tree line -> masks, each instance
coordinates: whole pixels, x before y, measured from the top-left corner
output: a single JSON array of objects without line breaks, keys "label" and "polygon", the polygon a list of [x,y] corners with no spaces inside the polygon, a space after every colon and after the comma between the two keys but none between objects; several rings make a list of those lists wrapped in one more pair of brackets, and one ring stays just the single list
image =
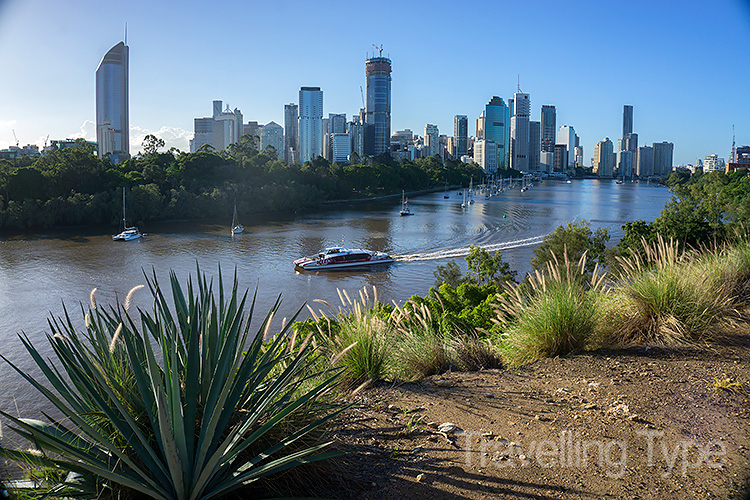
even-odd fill
[{"label": "tree line", "polygon": [[161,220],[214,218],[227,217],[235,203],[241,215],[296,210],[311,207],[326,201],[363,198],[438,187],[445,184],[466,185],[472,177],[479,182],[483,172],[478,166],[434,157],[397,161],[387,154],[371,158],[355,159],[349,164],[333,163],[320,157],[300,165],[291,165],[279,160],[274,148],[259,150],[257,137],[246,135],[223,151],[217,151],[207,145],[190,154],[173,148],[161,153],[165,142],[151,135],[145,138],[142,154],[118,164],[95,156],[93,146],[80,139],[75,146],[55,151],[36,158],[25,158],[15,163],[0,159],[0,230],[20,230],[85,225],[92,226],[115,225],[122,219],[122,187],[127,189],[127,212],[129,222],[140,224]]}]

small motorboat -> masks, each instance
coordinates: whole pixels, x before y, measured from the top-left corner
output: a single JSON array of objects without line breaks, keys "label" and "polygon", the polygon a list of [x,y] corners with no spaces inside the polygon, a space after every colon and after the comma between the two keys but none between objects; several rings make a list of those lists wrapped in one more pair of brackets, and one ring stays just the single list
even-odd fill
[{"label": "small motorboat", "polygon": [[395,261],[391,256],[383,252],[358,249],[349,249],[341,247],[330,247],[314,256],[302,258],[294,261],[295,267],[307,270],[330,270],[346,268],[363,267],[368,267],[373,265],[386,264]]}]

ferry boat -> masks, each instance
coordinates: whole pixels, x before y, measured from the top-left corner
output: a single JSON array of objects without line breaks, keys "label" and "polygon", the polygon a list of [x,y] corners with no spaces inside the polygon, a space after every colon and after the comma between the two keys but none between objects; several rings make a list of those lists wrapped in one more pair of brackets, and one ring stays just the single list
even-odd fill
[{"label": "ferry boat", "polygon": [[390,263],[395,260],[388,254],[376,251],[357,249],[349,249],[341,247],[330,247],[314,256],[301,258],[293,262],[295,267],[307,270],[328,270],[358,267],[366,267],[374,265]]}]

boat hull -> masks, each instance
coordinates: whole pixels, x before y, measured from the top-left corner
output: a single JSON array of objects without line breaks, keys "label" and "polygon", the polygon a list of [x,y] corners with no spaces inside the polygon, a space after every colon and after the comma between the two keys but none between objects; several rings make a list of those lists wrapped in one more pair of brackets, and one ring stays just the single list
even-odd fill
[{"label": "boat hull", "polygon": [[316,271],[320,271],[337,270],[349,268],[365,268],[394,262],[394,258],[387,258],[378,260],[363,262],[336,263],[332,264],[318,264],[317,261],[313,261],[302,263],[295,262],[295,267],[305,270]]}]

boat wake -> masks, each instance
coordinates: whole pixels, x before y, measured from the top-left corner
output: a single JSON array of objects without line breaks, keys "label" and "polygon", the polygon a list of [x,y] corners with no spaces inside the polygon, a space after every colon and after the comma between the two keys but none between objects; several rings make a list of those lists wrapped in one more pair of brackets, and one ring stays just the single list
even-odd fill
[{"label": "boat wake", "polygon": [[[463,257],[469,254],[470,249],[468,246],[454,249],[446,249],[429,252],[409,254],[404,254],[392,255],[395,260],[402,262],[424,261]],[[533,237],[500,243],[485,245],[475,245],[491,252],[536,245],[542,242],[545,235],[541,235]]]}]

